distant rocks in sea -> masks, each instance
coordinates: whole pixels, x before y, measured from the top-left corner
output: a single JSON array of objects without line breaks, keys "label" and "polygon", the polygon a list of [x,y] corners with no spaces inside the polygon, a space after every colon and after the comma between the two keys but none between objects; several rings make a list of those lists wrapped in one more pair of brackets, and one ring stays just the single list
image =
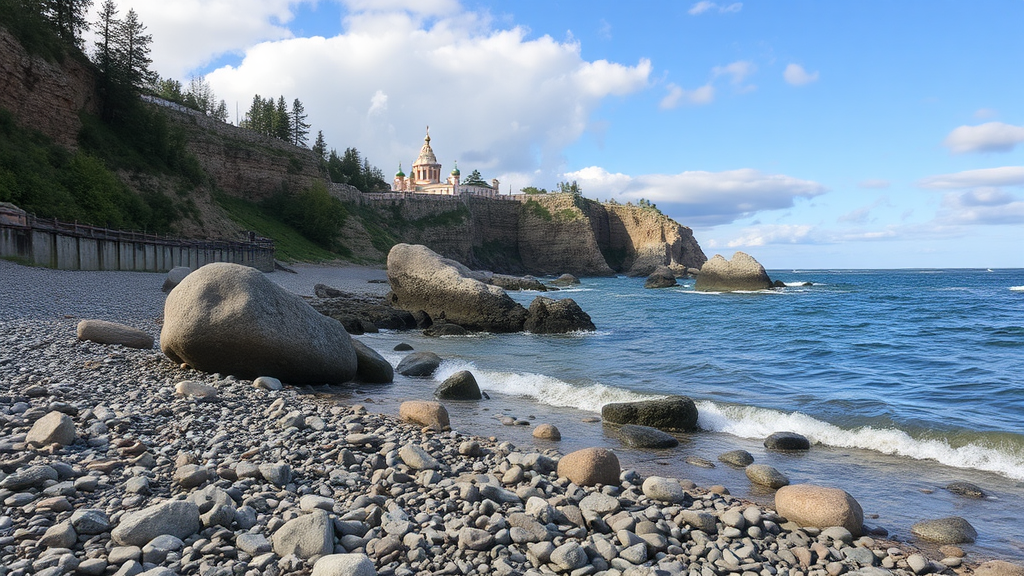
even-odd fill
[{"label": "distant rocks in sea", "polygon": [[582,282],[575,276],[571,274],[562,274],[554,280],[549,283],[552,285],[558,287],[568,287],[578,285]]},{"label": "distant rocks in sea", "polygon": [[743,252],[736,252],[730,261],[718,254],[703,264],[697,277],[694,288],[696,291],[711,292],[752,291],[764,290],[772,287],[772,282],[761,264],[757,262],[754,258]]},{"label": "distant rocks in sea", "polygon": [[668,266],[658,266],[647,278],[644,284],[644,288],[651,289],[664,288],[678,285],[675,274]]}]

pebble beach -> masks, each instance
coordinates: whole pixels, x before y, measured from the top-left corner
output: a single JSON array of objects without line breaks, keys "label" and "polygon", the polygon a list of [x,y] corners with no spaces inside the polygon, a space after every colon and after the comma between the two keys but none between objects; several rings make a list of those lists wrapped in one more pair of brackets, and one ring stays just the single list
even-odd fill
[{"label": "pebble beach", "polygon": [[[617,483],[580,486],[558,473],[559,450],[521,450],[501,437],[477,438],[452,420],[450,431],[423,428],[374,411],[372,387],[350,389],[348,397],[363,399],[341,403],[307,388],[268,389],[228,375],[202,373],[170,362],[157,348],[142,350],[78,341],[75,327],[81,319],[108,320],[160,335],[163,274],[58,271],[0,263],[0,576],[30,574],[369,575],[566,575],[817,576],[948,573],[1020,576],[1024,568],[1001,562],[978,565],[953,544],[924,551],[887,539],[884,530],[857,537],[843,527],[801,528],[768,508],[732,497],[726,489],[622,470]],[[267,276],[291,292],[310,296],[313,286],[328,279],[336,289],[380,295],[387,291],[382,269],[299,266],[296,274],[276,272]],[[74,439],[64,445],[30,443],[38,422],[66,417],[74,426]]]}]

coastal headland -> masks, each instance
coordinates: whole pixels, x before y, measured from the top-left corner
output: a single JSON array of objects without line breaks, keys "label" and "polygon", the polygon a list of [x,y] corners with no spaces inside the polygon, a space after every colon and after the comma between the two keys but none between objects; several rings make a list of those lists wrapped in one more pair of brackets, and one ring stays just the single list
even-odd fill
[{"label": "coastal headland", "polygon": [[[970,573],[1015,574],[1012,564],[975,564],[956,545],[925,552],[885,539],[882,531],[796,525],[768,507],[733,498],[726,489],[622,469],[615,480],[593,486],[579,470],[559,465],[565,455],[557,442],[539,440],[518,448],[499,436],[482,438],[466,432],[456,416],[448,430],[412,424],[376,412],[377,385],[355,384],[325,389],[269,386],[220,374],[203,373],[171,362],[155,349],[137,349],[78,341],[74,326],[83,318],[115,321],[154,335],[159,332],[163,307],[162,274],[53,271],[0,262],[0,317],[2,400],[0,557],[7,574],[140,574],[523,574],[724,574],[732,572],[768,575]],[[387,285],[366,283],[384,274],[367,268],[300,267],[297,274],[276,273],[268,276],[297,293],[309,295],[326,277],[341,290],[383,292]],[[70,442],[32,444],[39,421],[67,419],[73,428]],[[407,400],[432,401],[431,387]],[[822,485],[841,485],[841,479],[822,478]]]}]

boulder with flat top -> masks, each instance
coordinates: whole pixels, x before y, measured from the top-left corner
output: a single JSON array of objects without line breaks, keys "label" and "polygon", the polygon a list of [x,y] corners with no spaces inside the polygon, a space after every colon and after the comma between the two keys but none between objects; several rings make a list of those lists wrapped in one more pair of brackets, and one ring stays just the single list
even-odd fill
[{"label": "boulder with flat top", "polygon": [[602,418],[607,422],[617,424],[631,424],[671,431],[691,431],[697,428],[698,411],[693,400],[687,397],[677,395],[655,400],[605,404],[602,408]]},{"label": "boulder with flat top", "polygon": [[742,252],[737,251],[730,261],[718,254],[703,264],[695,282],[695,290],[707,292],[753,291],[769,289],[773,285],[763,266],[752,257]]}]

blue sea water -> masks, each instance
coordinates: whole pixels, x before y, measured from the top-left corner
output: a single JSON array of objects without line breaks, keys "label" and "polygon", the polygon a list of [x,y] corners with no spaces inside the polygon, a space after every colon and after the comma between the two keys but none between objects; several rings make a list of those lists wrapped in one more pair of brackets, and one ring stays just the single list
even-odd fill
[{"label": "blue sea water", "polygon": [[[672,289],[645,290],[639,278],[584,279],[580,286],[545,295],[572,298],[595,320],[597,333],[557,336],[518,334],[433,339],[413,334],[386,333],[367,337],[367,342],[384,351],[400,339],[448,359],[434,380],[468,367],[494,401],[453,407],[453,425],[465,431],[509,437],[520,443],[536,443],[526,430],[502,429],[494,416],[500,413],[557,421],[566,439],[558,447],[562,452],[582,445],[604,444],[620,452],[620,460],[639,469],[726,485],[736,494],[770,503],[772,497],[749,485],[742,473],[720,464],[713,471],[684,463],[688,455],[714,460],[720,452],[742,447],[800,482],[838,485],[856,495],[872,522],[908,539],[912,521],[952,515],[966,516],[979,530],[978,555],[1024,559],[1024,289],[1024,270],[953,270],[847,270],[769,271],[787,288],[751,293],[697,293],[691,279]],[[701,430],[675,451],[631,452],[618,444],[613,429],[579,421],[609,402],[656,397],[682,393],[697,401]],[[783,429],[807,435],[816,446],[804,457],[764,452],[761,439]],[[395,399],[424,396],[436,383],[399,378],[391,392]],[[947,492],[945,484],[964,479],[986,488],[988,498],[975,502]],[[511,293],[527,306],[537,292]],[[387,353],[396,363],[400,353]]]}]

